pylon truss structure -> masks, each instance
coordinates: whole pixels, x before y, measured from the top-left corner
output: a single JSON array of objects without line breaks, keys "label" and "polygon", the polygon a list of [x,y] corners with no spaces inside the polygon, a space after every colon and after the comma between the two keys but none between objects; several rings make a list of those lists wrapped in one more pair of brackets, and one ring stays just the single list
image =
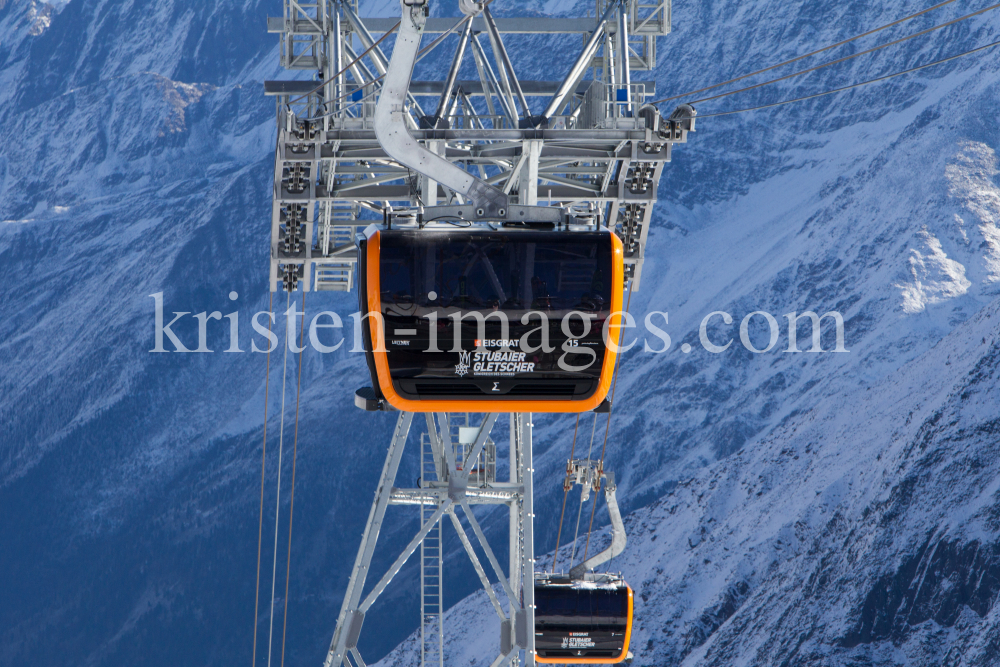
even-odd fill
[{"label": "pylon truss structure", "polygon": [[[499,414],[486,414],[478,424],[471,423],[467,414],[423,413],[427,431],[421,434],[421,474],[417,488],[396,488],[394,482],[416,414],[400,413],[344,598],[325,667],[364,667],[365,663],[358,650],[358,641],[367,612],[406,562],[420,547],[421,625],[420,639],[421,665],[444,665],[444,638],[446,634],[442,596],[447,577],[443,567],[442,531],[445,520],[450,523],[467,553],[500,622],[500,651],[492,661],[493,667],[518,663],[520,650],[525,650],[527,664],[533,664],[534,628],[534,570],[531,443],[532,427],[529,414],[510,414],[510,475],[506,481],[496,480],[496,447],[489,436]],[[411,505],[420,507],[421,527],[382,577],[363,595],[380,531],[389,505]],[[509,562],[505,573],[471,508],[474,504],[507,505],[509,513]],[[488,567],[501,589],[506,605],[496,593],[490,578],[473,545],[473,538],[486,555]],[[459,516],[459,509],[472,530],[471,538]]]},{"label": "pylon truss structure", "polygon": [[[634,79],[632,73],[651,70],[655,66],[656,38],[670,32],[670,0],[595,0],[595,18],[493,17],[487,8],[474,18],[427,18],[420,57],[451,50],[450,67],[436,79],[411,81],[403,114],[410,133],[420,144],[508,194],[511,204],[565,207],[599,225],[613,226],[625,244],[626,277],[638,288],[651,215],[661,172],[674,143],[685,142],[694,125],[693,111],[683,107],[666,119],[644,101],[655,94],[654,82]],[[438,204],[464,204],[461,195],[393,160],[376,139],[374,114],[389,59],[378,36],[394,28],[395,19],[360,19],[357,0],[284,1],[284,16],[268,19],[268,30],[281,34],[281,63],[287,69],[312,71],[311,80],[267,81],[264,92],[277,98],[278,133],[275,158],[270,271],[270,288],[351,291],[356,261],[355,233],[388,210],[417,209]],[[517,35],[582,35],[584,45],[575,63],[562,81],[519,80],[504,39]],[[462,64],[474,65],[478,79],[458,80]],[[529,98],[548,98],[542,115],[531,112]]]}]

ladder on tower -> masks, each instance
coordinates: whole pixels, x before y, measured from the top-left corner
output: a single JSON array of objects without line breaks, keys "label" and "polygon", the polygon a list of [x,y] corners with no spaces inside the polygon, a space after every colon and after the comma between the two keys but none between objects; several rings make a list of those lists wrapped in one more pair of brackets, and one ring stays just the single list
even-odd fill
[{"label": "ladder on tower", "polygon": [[316,269],[315,289],[323,291],[351,291],[357,259],[355,248],[355,236],[357,229],[356,212],[353,207],[342,202],[324,202],[319,216],[318,239],[314,262]]},{"label": "ladder on tower", "polygon": [[[421,542],[420,550],[421,604],[421,667],[444,667],[443,635],[443,582],[442,523],[439,519]],[[428,505],[421,505],[421,521],[422,525],[433,514],[435,507]]]}]

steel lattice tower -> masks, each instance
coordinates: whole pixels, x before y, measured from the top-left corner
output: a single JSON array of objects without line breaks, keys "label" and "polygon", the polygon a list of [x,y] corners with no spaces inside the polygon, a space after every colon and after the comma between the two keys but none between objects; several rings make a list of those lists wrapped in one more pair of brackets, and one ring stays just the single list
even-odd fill
[{"label": "steel lattice tower", "polygon": [[[694,128],[693,112],[682,108],[666,119],[643,101],[656,94],[654,82],[632,77],[655,67],[657,39],[670,33],[670,1],[596,0],[595,18],[493,17],[487,8],[471,18],[427,18],[421,53],[451,50],[451,67],[436,79],[411,81],[403,111],[409,134],[424,147],[502,191],[514,205],[560,207],[595,226],[612,228],[624,242],[626,275],[633,291],[639,286],[651,215],[661,173],[675,143],[683,143]],[[376,138],[375,108],[390,60],[378,39],[397,24],[395,19],[360,19],[357,0],[284,1],[284,16],[268,19],[268,31],[280,34],[281,65],[313,74],[308,80],[266,81],[265,93],[276,98],[278,135],[276,142],[269,273],[270,289],[351,291],[357,263],[356,234],[390,210],[398,213],[430,206],[464,204],[461,194],[392,160]],[[410,556],[421,549],[421,664],[443,666],[446,625],[441,595],[447,580],[442,548],[445,516],[462,543],[501,622],[500,652],[491,664],[534,664],[534,573],[532,427],[530,414],[510,414],[509,479],[496,480],[496,448],[489,436],[499,415],[493,412],[470,424],[468,416],[426,413],[420,440],[421,481],[418,488],[394,488],[396,474],[416,413],[399,414],[325,664],[329,667],[366,665],[356,647],[366,612]],[[575,64],[562,80],[521,81],[505,44],[504,35],[575,35],[584,43]],[[367,595],[362,595],[388,505],[419,505],[421,528]],[[509,561],[505,572],[471,510],[471,504],[505,504],[509,511]],[[487,557],[488,570],[480,561],[459,516],[460,511]],[[457,79],[462,63],[475,63],[477,79]],[[529,99],[544,98],[546,109],[536,116]],[[503,590],[507,609],[495,592],[488,569]]]}]

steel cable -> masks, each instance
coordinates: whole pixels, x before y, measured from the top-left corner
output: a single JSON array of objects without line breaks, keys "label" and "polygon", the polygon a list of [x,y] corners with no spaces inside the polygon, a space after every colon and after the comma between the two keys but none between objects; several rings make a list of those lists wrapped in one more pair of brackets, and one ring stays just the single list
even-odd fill
[{"label": "steel cable", "polygon": [[302,371],[302,355],[304,351],[304,336],[306,317],[305,299],[307,294],[303,288],[302,299],[302,325],[300,329],[299,352],[294,427],[293,450],[293,459],[290,496],[288,542],[288,550],[286,564],[286,581],[284,601],[284,608],[281,653],[281,667],[283,667],[284,662],[287,625],[288,597],[291,566],[290,564],[292,544],[292,537],[297,455],[297,447]]},{"label": "steel cable", "polygon": [[809,68],[770,80],[705,98],[692,101],[691,105],[714,100],[731,95],[747,91],[808,73],[864,55],[871,53],[890,46],[895,45],[970,18],[1000,7],[1000,2],[964,16],[945,23],[872,48]]},{"label": "steel cable", "polygon": [[[278,535],[280,515],[280,502],[281,472],[283,452],[283,444],[287,374],[288,328],[286,324],[285,341],[283,356],[283,364],[281,410],[279,437],[279,451],[277,475],[275,530],[272,578],[272,589],[269,625],[268,660],[267,664],[270,667],[272,655],[274,609],[276,586],[276,578]],[[286,316],[291,304],[289,291],[286,301]]]},{"label": "steel cable", "polygon": [[[557,533],[557,537],[555,549],[551,569],[551,571],[554,575],[556,563],[558,558],[559,546],[563,522],[568,496],[569,488],[564,485],[564,496]],[[575,448],[580,418],[580,414],[577,413],[572,443],[570,461],[572,461],[575,454]],[[567,470],[568,475],[570,466],[568,463]]]},{"label": "steel cable", "polygon": [[[607,445],[618,377],[618,372],[621,359],[620,345],[624,335],[624,326],[620,326],[618,343],[619,351],[616,358],[615,363],[611,393],[611,399],[606,426],[606,428],[598,470],[599,474],[603,473],[605,456]],[[592,511],[588,528],[587,538],[584,557],[583,561],[586,562],[589,551],[589,545],[596,508],[598,499],[595,492],[595,501],[592,507]],[[629,294],[626,304],[625,316],[627,325],[627,319],[630,309],[630,305],[632,293],[631,279],[628,286]],[[595,414],[595,425],[596,423],[596,412]]]},{"label": "steel cable", "polygon": [[878,82],[954,60],[976,52],[991,48],[1000,45],[1000,41],[996,41],[989,44],[979,47],[936,61],[865,81],[810,95],[759,106],[709,114],[699,115],[698,118],[705,118],[728,115],[770,108],[820,97],[848,90],[872,83]]},{"label": "steel cable", "polygon": [[[266,357],[265,392],[263,426],[262,459],[260,500],[258,542],[258,551],[255,600],[255,613],[252,658],[252,667],[256,667],[257,629],[258,625],[260,572],[262,545],[263,508],[264,494],[266,449],[269,379],[270,354],[271,350],[269,345]],[[269,302],[268,313],[271,313],[273,306],[273,292],[269,292]],[[268,321],[268,335],[271,331],[271,320],[269,316]]]},{"label": "steel cable", "polygon": [[[580,521],[582,516],[583,506],[583,501],[582,490],[581,493],[581,501],[578,512],[578,517],[575,530],[573,544],[573,548],[571,552],[570,567],[572,568],[575,557],[579,532]],[[592,455],[593,445],[596,429],[597,413],[595,412],[592,426],[592,430],[588,452],[587,460],[590,461]],[[597,499],[595,494],[594,504],[596,505]],[[589,533],[588,535],[588,542],[589,540]]]},{"label": "steel cable", "polygon": [[900,24],[951,3],[956,0],[945,0],[945,1],[923,10],[874,29],[849,38],[836,43],[776,64],[732,79],[695,90],[654,101],[654,104],[681,98],[707,91],[757,75],[835,48],[894,26]]},{"label": "steel cable", "polygon": [[[624,335],[624,325],[621,329],[618,343],[619,351],[617,355],[611,393],[611,403],[609,409],[605,435],[600,460],[601,469],[603,470],[603,465],[607,444],[616,390],[618,375],[618,371],[621,359],[620,345]],[[629,286],[629,295],[626,304],[626,325],[629,312],[632,293],[631,283]]]}]

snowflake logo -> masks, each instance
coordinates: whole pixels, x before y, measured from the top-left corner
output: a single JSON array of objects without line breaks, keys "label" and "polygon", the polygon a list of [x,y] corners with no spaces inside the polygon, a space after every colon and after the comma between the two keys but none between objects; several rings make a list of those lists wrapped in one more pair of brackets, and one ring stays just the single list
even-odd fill
[{"label": "snowflake logo", "polygon": [[462,351],[460,354],[459,363],[455,367],[455,371],[458,376],[463,376],[468,373],[470,366],[470,353],[466,351]]}]

